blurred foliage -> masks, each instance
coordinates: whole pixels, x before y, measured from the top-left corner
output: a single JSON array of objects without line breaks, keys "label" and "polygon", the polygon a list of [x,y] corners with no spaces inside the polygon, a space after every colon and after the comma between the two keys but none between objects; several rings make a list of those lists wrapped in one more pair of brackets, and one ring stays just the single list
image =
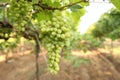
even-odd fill
[{"label": "blurred foliage", "polygon": [[[102,43],[104,42],[104,38],[99,38],[101,39],[97,38],[96,38],[90,34],[86,34],[88,33],[82,35],[79,33],[74,35],[76,35],[77,36],[73,36],[77,38],[73,38],[73,39],[72,41],[71,39],[71,44],[69,43],[68,42],[66,46],[67,50],[67,51],[76,50],[80,50],[85,52],[89,50],[94,50],[100,47],[104,47]],[[77,40],[73,40],[75,39]]]},{"label": "blurred foliage", "polygon": [[66,57],[66,59],[70,61],[71,62],[72,62],[74,68],[75,66],[75,68],[80,66],[81,64],[85,64],[90,62],[90,60],[89,59],[81,58],[74,56],[69,55],[69,56]]},{"label": "blurred foliage", "polygon": [[18,39],[10,38],[6,41],[2,39],[0,39],[0,50],[11,49],[16,47],[19,42],[19,40]]},{"label": "blurred foliage", "polygon": [[71,38],[70,44],[69,42],[67,42],[65,47],[66,49],[64,51],[64,57],[70,61],[72,62],[74,67],[79,67],[81,63],[88,63],[89,61],[89,59],[79,58],[78,58],[75,56],[70,55],[72,54],[71,51],[74,50],[72,51],[76,50],[83,51],[85,54],[88,50],[89,51],[95,50],[100,47],[104,47],[104,45],[102,44],[104,41],[104,40],[102,37],[101,39],[93,37],[92,35],[87,33],[82,35],[80,33],[76,33],[75,35],[74,33],[74,38]]},{"label": "blurred foliage", "polygon": [[[1,0],[0,3],[7,3],[11,6],[7,6],[4,4],[2,4],[2,8],[0,14],[1,21],[4,22],[4,20],[3,16],[7,18],[10,24],[14,25],[13,26],[12,30],[16,33],[17,36],[24,37],[29,40],[33,40],[36,41],[37,48],[36,51],[36,56],[38,56],[39,50],[40,49],[39,47],[41,46],[47,49],[44,45],[45,44],[49,46],[48,57],[48,61],[47,61],[50,72],[55,73],[59,70],[59,64],[58,66],[59,58],[59,53],[60,53],[63,46],[64,46],[64,42],[66,42],[66,47],[70,46],[72,43],[70,42],[75,42],[76,39],[77,41],[78,29],[78,24],[80,20],[80,17],[84,15],[85,11],[84,12],[84,7],[88,5],[89,3],[83,0],[42,0],[17,0],[19,1],[13,0]],[[14,47],[17,44],[16,41],[11,42],[8,41],[10,40],[4,40],[4,41],[0,43],[1,50],[10,48]],[[68,37],[69,35],[72,37],[68,38],[63,34],[66,34],[67,33]],[[62,36],[64,39],[61,38],[61,34]],[[66,29],[66,33],[64,30]],[[1,34],[4,32],[0,32]],[[70,34],[68,33],[67,32],[70,32]],[[3,31],[3,29],[0,30]],[[75,58],[74,62],[76,60]],[[4,33],[7,34],[9,33]],[[77,62],[80,63],[82,62]],[[75,65],[77,64],[76,62]],[[61,25],[62,23],[62,27]],[[2,25],[1,27],[3,27]],[[15,42],[15,44],[13,43]],[[40,41],[40,45],[39,43]],[[4,7],[6,8],[3,8]],[[68,24],[70,25],[67,25]],[[59,33],[58,32],[59,30]],[[59,38],[58,36],[59,35]],[[37,65],[37,62],[36,63]]]},{"label": "blurred foliage", "polygon": [[100,37],[98,38],[103,37],[107,37],[112,39],[113,40],[118,39],[120,36],[119,32],[120,26],[120,12],[116,9],[112,8],[112,9],[102,15],[100,19],[95,23],[95,27],[92,31],[92,35],[96,37]]}]

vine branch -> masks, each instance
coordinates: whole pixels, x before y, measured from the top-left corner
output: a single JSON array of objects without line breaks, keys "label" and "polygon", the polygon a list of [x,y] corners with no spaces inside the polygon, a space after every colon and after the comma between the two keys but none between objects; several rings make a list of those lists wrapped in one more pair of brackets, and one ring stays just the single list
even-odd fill
[{"label": "vine branch", "polygon": [[67,8],[79,3],[84,2],[89,2],[85,0],[82,0],[72,3],[69,4],[61,7],[59,8],[52,7],[48,6],[45,6],[39,3],[33,5],[38,6],[41,7],[44,11],[45,9],[48,10],[62,10],[67,9]]},{"label": "vine branch", "polygon": [[9,3],[0,3],[0,7],[6,7],[8,4]]},{"label": "vine branch", "polygon": [[[72,3],[69,4],[58,8],[49,6],[43,6],[45,5],[41,4],[42,0],[41,0],[37,3],[32,5],[34,6],[38,6],[42,8],[44,10],[63,10],[67,9],[67,8],[79,3],[84,2],[89,2],[86,0],[80,0],[76,2]],[[0,7],[5,7],[10,3],[0,3]]]}]

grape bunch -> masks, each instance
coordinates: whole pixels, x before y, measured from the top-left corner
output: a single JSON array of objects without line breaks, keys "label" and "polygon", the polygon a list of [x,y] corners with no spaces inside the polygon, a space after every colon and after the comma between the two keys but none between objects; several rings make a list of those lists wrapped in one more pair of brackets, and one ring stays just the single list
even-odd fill
[{"label": "grape bunch", "polygon": [[55,11],[53,14],[52,18],[49,20],[44,20],[40,21],[39,29],[41,33],[39,37],[40,37],[42,45],[46,46],[46,47],[48,50],[48,70],[52,73],[56,74],[59,70],[59,64],[60,54],[62,50],[63,46],[64,47],[66,40],[68,40],[70,36],[70,30],[71,28],[69,24],[68,20],[65,16],[64,17],[60,11]]},{"label": "grape bunch", "polygon": [[8,14],[10,18],[11,16],[11,21],[13,22],[13,26],[19,30],[24,30],[24,26],[26,25],[27,21],[27,20],[31,19],[32,15],[31,13],[32,11],[32,3],[27,1],[28,0],[11,0],[10,2],[10,6],[8,12],[9,10],[9,14]]}]

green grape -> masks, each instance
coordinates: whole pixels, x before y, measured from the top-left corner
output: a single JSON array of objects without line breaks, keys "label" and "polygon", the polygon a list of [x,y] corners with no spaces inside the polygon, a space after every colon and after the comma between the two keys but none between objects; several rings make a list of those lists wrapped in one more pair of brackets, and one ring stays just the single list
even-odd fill
[{"label": "green grape", "polygon": [[54,32],[50,33],[54,36],[57,34]]},{"label": "green grape", "polygon": [[60,68],[57,66],[55,68],[56,71],[59,71]]},{"label": "green grape", "polygon": [[57,37],[60,38],[61,36],[62,35],[58,34]]},{"label": "green grape", "polygon": [[[51,73],[55,74],[59,71],[60,67],[59,69],[60,54],[62,50],[62,48],[63,48],[66,41],[70,36],[69,31],[70,33],[70,29],[71,29],[69,24],[66,18],[64,18],[64,17],[61,13],[60,11],[55,11],[53,14],[52,18],[49,20],[43,20],[39,22],[39,31],[42,33],[40,34],[44,37],[41,39],[41,43],[44,44],[48,51],[48,69]],[[68,26],[70,27],[67,27]]]},{"label": "green grape", "polygon": [[61,38],[64,39],[66,38],[64,33],[63,35],[62,33]]},{"label": "green grape", "polygon": [[58,62],[59,62],[59,58],[56,58],[55,61]]},{"label": "green grape", "polygon": [[20,23],[21,27],[22,26],[26,25],[24,23]]},{"label": "green grape", "polygon": [[[20,1],[14,0],[10,0],[10,6],[8,12],[9,10],[9,12],[8,16],[12,17],[13,25],[16,24],[14,25],[18,24],[19,26],[13,26],[18,29],[20,29],[18,31],[24,30],[23,27],[24,28],[27,23],[28,18],[29,19],[31,19],[32,15],[31,13],[32,11],[32,3],[31,3],[26,0],[18,0]],[[20,27],[21,27],[23,28],[21,29]]]},{"label": "green grape", "polygon": [[65,36],[67,38],[71,37],[70,36],[70,33],[66,33]]},{"label": "green grape", "polygon": [[63,30],[63,32],[66,28],[64,26],[60,28]]},{"label": "green grape", "polygon": [[56,57],[60,58],[60,55],[58,54],[56,54]]},{"label": "green grape", "polygon": [[52,20],[56,22],[57,20],[58,19],[53,17]]},{"label": "green grape", "polygon": [[20,25],[17,24],[12,25],[16,27]]},{"label": "green grape", "polygon": [[44,32],[47,30],[44,28],[42,28],[41,31]]},{"label": "green grape", "polygon": [[16,18],[17,17],[21,16],[19,14],[15,14]]},{"label": "green grape", "polygon": [[57,32],[57,28],[52,29],[56,32]]},{"label": "green grape", "polygon": [[51,21],[48,21],[47,24],[50,25],[51,25]]},{"label": "green grape", "polygon": [[61,27],[60,26],[60,25],[56,23],[55,26],[57,28]]},{"label": "green grape", "polygon": [[59,40],[56,36],[55,39],[56,41]]},{"label": "green grape", "polygon": [[60,29],[57,31],[59,35],[60,33],[61,35],[62,31]]}]

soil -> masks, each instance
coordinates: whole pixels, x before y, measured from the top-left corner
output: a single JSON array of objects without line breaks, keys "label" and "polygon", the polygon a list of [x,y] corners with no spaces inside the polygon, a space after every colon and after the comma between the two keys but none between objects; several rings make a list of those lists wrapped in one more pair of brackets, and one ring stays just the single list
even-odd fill
[{"label": "soil", "polygon": [[[60,63],[60,71],[55,75],[49,73],[46,68],[46,61],[44,57],[43,56],[45,55],[40,55],[39,57],[39,61],[40,77],[39,75],[40,80],[120,80],[120,67],[119,69],[120,63],[120,59],[111,57],[109,55],[108,57],[106,53],[101,53],[97,51],[93,51],[86,54],[79,55],[79,58],[87,58],[91,61],[87,64],[81,63],[79,67],[75,68],[75,66],[74,68],[70,61],[65,60],[67,59],[61,58]],[[30,55],[25,55],[21,57],[13,58],[12,58],[7,62],[9,63],[1,62],[0,65],[0,80],[36,80],[35,77],[35,58],[34,54],[28,54]],[[79,51],[73,51],[73,53],[75,52],[79,53]]]}]

